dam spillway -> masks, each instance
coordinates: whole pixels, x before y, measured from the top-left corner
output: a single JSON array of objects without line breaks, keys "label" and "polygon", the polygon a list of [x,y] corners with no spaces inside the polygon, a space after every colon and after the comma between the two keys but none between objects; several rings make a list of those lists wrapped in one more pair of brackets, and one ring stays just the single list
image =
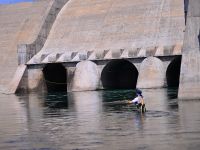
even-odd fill
[{"label": "dam spillway", "polygon": [[[176,82],[171,79],[169,74],[174,73],[168,68],[173,68],[174,60],[182,55],[182,49],[184,45],[185,25],[187,14],[190,9],[186,1],[178,0],[173,1],[171,0],[151,0],[147,1],[143,0],[132,0],[118,1],[114,0],[104,1],[97,0],[93,1],[87,0],[83,1],[79,0],[64,0],[52,1],[51,6],[44,17],[34,42],[30,42],[18,43],[18,60],[19,64],[27,66],[22,79],[25,82],[21,82],[18,76],[19,87],[31,89],[36,89],[41,86],[44,80],[44,70],[47,64],[61,63],[66,69],[66,84],[68,90],[94,90],[102,87],[102,72],[109,62],[124,60],[132,63],[138,72],[137,81],[133,84],[146,88],[169,86],[168,81],[177,86],[179,82],[180,71],[176,71]],[[149,70],[152,76],[145,78],[140,75],[145,72],[142,68]],[[79,80],[89,79],[93,77],[96,80],[91,83],[86,83],[82,84]],[[86,84],[91,86],[81,87],[80,85]],[[143,81],[150,81],[152,78],[153,80],[147,84]],[[178,64],[178,68],[180,68],[180,62],[177,60]],[[87,75],[93,72],[93,76]],[[17,83],[14,79],[11,83]],[[79,76],[84,74],[83,79]],[[81,66],[88,69],[81,69]],[[15,84],[17,90],[18,84]],[[15,92],[15,88],[11,92]]]}]

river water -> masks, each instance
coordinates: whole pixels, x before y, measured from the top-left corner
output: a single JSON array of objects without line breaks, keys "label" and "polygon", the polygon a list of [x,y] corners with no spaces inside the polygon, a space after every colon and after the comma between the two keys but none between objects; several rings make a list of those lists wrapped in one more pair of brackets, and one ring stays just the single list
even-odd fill
[{"label": "river water", "polygon": [[120,105],[114,102],[113,104],[110,102],[134,98],[134,90],[99,91],[64,93],[54,93],[50,94],[40,93],[32,93],[28,95],[0,95],[0,150],[179,150],[200,150],[200,101],[196,100],[177,100],[177,89],[149,89],[143,91],[147,108],[147,112],[142,114],[133,110],[132,105]]}]

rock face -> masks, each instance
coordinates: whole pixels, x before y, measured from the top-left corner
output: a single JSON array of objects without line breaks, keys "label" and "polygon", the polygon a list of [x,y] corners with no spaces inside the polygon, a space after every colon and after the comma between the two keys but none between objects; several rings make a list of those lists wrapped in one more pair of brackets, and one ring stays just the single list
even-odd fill
[{"label": "rock face", "polygon": [[73,80],[72,89],[72,91],[81,91],[92,90],[96,90],[99,86],[100,79],[100,75],[96,64],[90,61],[84,61],[77,64]]},{"label": "rock face", "polygon": [[165,75],[165,68],[162,61],[157,58],[153,57],[148,57],[150,58],[146,58],[142,63],[140,67],[138,80],[137,85],[138,88],[157,88],[164,87]]},{"label": "rock face", "polygon": [[184,41],[182,59],[181,69],[180,78],[179,92],[178,97],[182,99],[199,99],[200,97],[200,8],[200,1],[198,0],[190,0],[189,3],[189,10],[187,18],[186,31]]}]

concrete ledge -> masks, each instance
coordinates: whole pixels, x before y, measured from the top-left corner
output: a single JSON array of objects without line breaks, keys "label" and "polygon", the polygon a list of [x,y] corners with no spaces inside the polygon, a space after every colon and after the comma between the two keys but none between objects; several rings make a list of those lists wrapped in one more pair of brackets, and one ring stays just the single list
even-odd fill
[{"label": "concrete ledge", "polygon": [[97,59],[96,54],[94,51],[88,51],[87,56],[88,54],[88,60],[93,60]]},{"label": "concrete ledge", "polygon": [[[164,56],[177,55],[181,55],[182,49],[182,44],[180,43],[175,44],[177,45],[172,46],[168,46],[162,47],[164,46],[152,47],[143,48],[123,49],[118,49],[99,51],[72,51],[61,53],[55,53],[57,52],[49,53],[44,53],[35,55],[27,64],[34,64],[45,63],[64,62],[70,62],[88,60],[100,60],[113,59],[132,58],[150,57],[157,56]],[[26,49],[22,45],[21,54],[26,53]],[[52,51],[56,51],[56,49],[54,50],[50,50]]]},{"label": "concrete ledge", "polygon": [[146,57],[155,56],[156,51],[156,47],[147,47],[146,50]]},{"label": "concrete ledge", "polygon": [[141,48],[139,51],[138,55],[136,56],[139,57],[145,57],[146,55],[146,49],[145,48]]},{"label": "concrete ledge", "polygon": [[72,59],[72,52],[67,52],[63,53],[58,59],[57,62],[65,62],[73,60]]},{"label": "concrete ledge", "polygon": [[129,51],[126,49],[122,49],[120,58],[129,58]]},{"label": "concrete ledge", "polygon": [[81,60],[82,61],[83,60],[87,60],[88,58],[88,52],[87,51],[83,51],[78,53],[80,61]]},{"label": "concrete ledge", "polygon": [[125,49],[113,49],[111,50],[112,54],[112,58],[120,58],[124,50]]},{"label": "concrete ledge", "polygon": [[35,64],[39,64],[43,62],[46,57],[48,57],[49,54],[47,53],[48,54],[43,54],[34,56],[33,60],[32,58],[30,62],[27,63],[29,64],[33,64],[31,63]]},{"label": "concrete ledge", "polygon": [[164,46],[164,55],[172,55],[173,53],[174,45],[170,45],[168,46]]},{"label": "concrete ledge", "polygon": [[182,53],[182,48],[183,44],[182,43],[178,43],[174,46],[173,51],[173,53],[171,54],[176,55],[181,55]]},{"label": "concrete ledge", "polygon": [[162,46],[158,46],[156,49],[155,57],[156,56],[163,56],[164,54],[164,47]]},{"label": "concrete ledge", "polygon": [[104,59],[112,59],[112,51],[110,50],[104,50]]},{"label": "concrete ledge", "polygon": [[80,61],[80,60],[78,52],[73,52],[72,56],[72,60],[70,61]]}]

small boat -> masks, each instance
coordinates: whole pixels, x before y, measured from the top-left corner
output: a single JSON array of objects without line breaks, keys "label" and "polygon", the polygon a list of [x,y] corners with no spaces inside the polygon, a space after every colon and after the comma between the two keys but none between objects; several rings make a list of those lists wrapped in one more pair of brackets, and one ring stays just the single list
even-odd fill
[{"label": "small boat", "polygon": [[109,106],[124,105],[131,105],[131,108],[132,106],[134,111],[138,111],[143,113],[146,112],[146,108],[145,104],[141,105],[143,104],[139,104],[137,105],[133,104],[130,100],[125,100],[121,101],[117,101],[109,102],[105,102],[104,105]]}]

